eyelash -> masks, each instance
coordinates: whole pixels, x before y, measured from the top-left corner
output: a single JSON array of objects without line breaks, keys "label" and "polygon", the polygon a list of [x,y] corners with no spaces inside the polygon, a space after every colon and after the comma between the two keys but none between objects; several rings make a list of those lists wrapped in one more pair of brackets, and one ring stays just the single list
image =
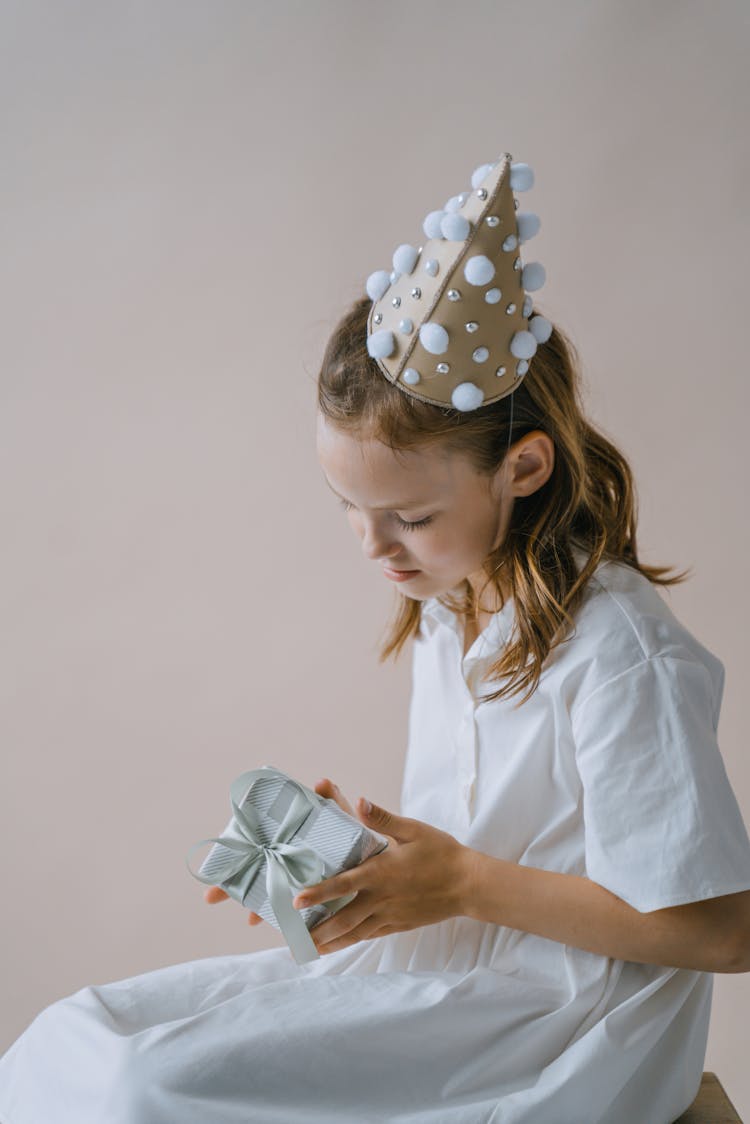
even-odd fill
[{"label": "eyelash", "polygon": [[[408,530],[412,530],[421,528],[429,524],[432,520],[432,515],[421,520],[410,522],[403,520],[396,514],[396,518],[400,526]],[[339,502],[345,511],[349,511],[353,505],[347,501],[341,500]]]}]

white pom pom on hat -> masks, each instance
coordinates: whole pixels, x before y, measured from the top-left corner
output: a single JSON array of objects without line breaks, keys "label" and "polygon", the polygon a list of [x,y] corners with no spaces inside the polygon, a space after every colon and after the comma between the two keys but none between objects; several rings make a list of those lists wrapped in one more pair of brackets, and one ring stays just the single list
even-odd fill
[{"label": "white pom pom on hat", "polygon": [[512,163],[510,170],[510,186],[513,191],[524,191],[530,189],[534,183],[534,174],[532,169],[527,163]]},{"label": "white pom pom on hat", "polygon": [[525,265],[522,271],[521,282],[525,291],[536,291],[544,285],[546,277],[546,272],[543,265],[538,262],[533,262]]},{"label": "white pom pom on hat", "polygon": [[461,411],[470,411],[480,407],[484,399],[484,393],[481,388],[470,382],[465,382],[456,386],[453,390],[451,396],[451,400],[454,407]]},{"label": "white pom pom on hat", "polygon": [[541,221],[538,215],[532,212],[518,212],[516,216],[519,242],[524,243],[536,235],[541,227]]},{"label": "white pom pom on hat", "polygon": [[471,231],[471,224],[464,216],[456,213],[444,213],[440,226],[442,236],[446,239],[452,241],[463,241],[467,239]]},{"label": "white pom pom on hat", "polygon": [[393,269],[401,274],[411,274],[413,271],[419,256],[419,250],[410,244],[402,244],[397,247],[393,254]]},{"label": "white pom pom on hat", "polygon": [[530,319],[528,327],[531,333],[537,341],[537,343],[545,343],[550,337],[552,333],[552,325],[550,321],[541,315],[535,315]]},{"label": "white pom pom on hat", "polygon": [[515,333],[510,342],[510,350],[512,355],[519,359],[531,359],[537,350],[537,341],[534,335],[529,331],[524,330]]},{"label": "white pom pom on hat", "polygon": [[390,274],[384,270],[376,270],[367,277],[366,290],[367,294],[374,303],[382,297],[389,287],[391,282]]},{"label": "white pom pom on hat", "polygon": [[443,237],[441,226],[442,220],[446,213],[442,210],[436,210],[429,213],[425,218],[423,222],[423,230],[426,236],[431,239],[439,239]]},{"label": "white pom pom on hat", "polygon": [[439,355],[443,354],[447,351],[449,343],[449,335],[445,327],[437,323],[429,322],[422,325],[419,330],[419,340],[425,350],[435,355]]},{"label": "white pom pom on hat", "polygon": [[497,165],[494,163],[486,163],[477,167],[472,174],[471,179],[472,188],[477,189],[488,174]]},{"label": "white pom pom on hat", "polygon": [[474,255],[467,260],[464,266],[464,276],[469,283],[475,286],[480,286],[488,284],[494,277],[496,272],[494,263],[485,255]]},{"label": "white pom pom on hat", "polygon": [[367,340],[367,346],[369,355],[374,358],[386,358],[393,354],[396,346],[394,334],[390,330],[382,329],[371,334]]}]

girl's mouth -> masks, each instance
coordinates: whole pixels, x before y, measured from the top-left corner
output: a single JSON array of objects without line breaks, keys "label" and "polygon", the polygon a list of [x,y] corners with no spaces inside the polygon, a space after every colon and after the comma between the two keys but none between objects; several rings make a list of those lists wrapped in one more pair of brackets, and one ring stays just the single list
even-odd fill
[{"label": "girl's mouth", "polygon": [[383,569],[384,575],[394,581],[403,581],[413,577],[421,572],[420,570],[394,570],[384,566]]}]

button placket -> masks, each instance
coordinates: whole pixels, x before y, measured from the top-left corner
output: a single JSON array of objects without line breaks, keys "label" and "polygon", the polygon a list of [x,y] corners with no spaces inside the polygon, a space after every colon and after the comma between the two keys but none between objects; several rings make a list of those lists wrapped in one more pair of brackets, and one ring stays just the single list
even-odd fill
[{"label": "button placket", "polygon": [[470,809],[473,802],[476,774],[477,732],[475,718],[475,700],[467,689],[463,715],[459,727],[459,745],[460,749],[459,776],[461,799],[465,806]]},{"label": "button placket", "polygon": [[478,701],[474,696],[470,685],[473,669],[482,662],[482,654],[485,644],[484,639],[474,655],[461,655],[461,639],[458,631],[454,629],[454,637],[459,653],[464,700],[463,713],[457,732],[456,742],[458,751],[457,774],[459,785],[459,798],[457,812],[460,816],[463,826],[468,829],[470,825],[474,809],[475,786],[477,771],[477,731],[475,717],[475,711]]}]

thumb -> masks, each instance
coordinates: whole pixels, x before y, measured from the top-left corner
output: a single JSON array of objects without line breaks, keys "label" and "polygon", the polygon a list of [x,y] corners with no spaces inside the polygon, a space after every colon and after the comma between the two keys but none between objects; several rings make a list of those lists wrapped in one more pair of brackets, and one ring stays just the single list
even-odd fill
[{"label": "thumb", "polygon": [[358,802],[358,813],[361,820],[376,831],[389,835],[397,840],[406,840],[411,838],[413,833],[411,827],[413,821],[409,818],[396,815],[372,803],[361,797]]}]

